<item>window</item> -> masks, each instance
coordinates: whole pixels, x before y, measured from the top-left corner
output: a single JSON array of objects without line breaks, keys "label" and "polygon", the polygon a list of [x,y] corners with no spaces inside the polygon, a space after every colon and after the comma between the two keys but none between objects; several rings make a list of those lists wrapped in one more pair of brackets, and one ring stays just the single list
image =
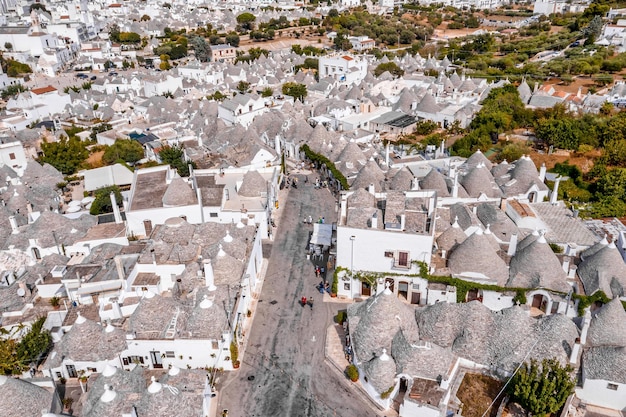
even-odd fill
[{"label": "window", "polygon": [[216,218],[218,217],[218,213],[214,212],[210,212],[212,213],[209,213],[209,216],[212,218]]},{"label": "window", "polygon": [[144,364],[144,360],[143,356],[130,356],[127,358],[123,358],[123,361],[124,365],[128,365],[133,363],[138,364]]},{"label": "window", "polygon": [[399,251],[397,256],[396,259],[397,266],[402,267],[408,267],[409,265],[409,259],[408,261],[409,253],[407,253],[409,252]]},{"label": "window", "polygon": [[217,341],[212,341],[212,348],[213,350],[217,350],[219,347],[219,345]]},{"label": "window", "polygon": [[385,257],[390,258],[394,258],[394,252],[392,251],[385,251],[384,254]]},{"label": "window", "polygon": [[10,160],[15,160],[16,158],[15,154],[14,153],[10,153],[9,156]]},{"label": "window", "polygon": [[251,105],[248,106],[249,112],[252,112],[253,108],[253,106]]},{"label": "window", "polygon": [[607,389],[617,391],[618,389],[618,385],[616,384],[608,383],[607,388]]},{"label": "window", "polygon": [[165,353],[165,357],[168,358],[175,358],[175,352],[173,351],[166,351]]}]

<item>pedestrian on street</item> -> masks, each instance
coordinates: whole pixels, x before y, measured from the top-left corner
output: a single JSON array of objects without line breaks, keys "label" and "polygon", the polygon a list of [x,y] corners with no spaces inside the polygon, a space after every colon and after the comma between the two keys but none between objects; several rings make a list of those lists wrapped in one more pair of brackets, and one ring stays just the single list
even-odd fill
[{"label": "pedestrian on street", "polygon": [[301,299],[302,306],[305,307],[307,304],[307,299],[304,295]]},{"label": "pedestrian on street", "polygon": [[309,299],[310,310],[311,309],[312,311],[313,307],[313,301],[314,301],[312,297]]}]

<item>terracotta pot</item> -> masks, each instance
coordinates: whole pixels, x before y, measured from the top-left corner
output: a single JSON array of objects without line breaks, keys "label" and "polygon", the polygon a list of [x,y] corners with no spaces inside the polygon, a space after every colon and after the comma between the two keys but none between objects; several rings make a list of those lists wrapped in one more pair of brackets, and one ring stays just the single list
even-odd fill
[{"label": "terracotta pot", "polygon": [[337,294],[336,293],[332,293],[331,291],[330,296],[332,298],[336,298],[337,296]]}]

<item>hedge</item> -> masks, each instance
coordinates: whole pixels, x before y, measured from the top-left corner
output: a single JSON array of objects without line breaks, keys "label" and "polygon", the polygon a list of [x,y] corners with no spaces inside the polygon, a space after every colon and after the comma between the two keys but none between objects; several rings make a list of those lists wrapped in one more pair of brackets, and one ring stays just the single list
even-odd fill
[{"label": "hedge", "polygon": [[349,186],[346,178],[335,166],[328,158],[320,154],[313,152],[306,144],[301,147],[301,149],[305,154],[306,158],[315,163],[324,164],[331,173],[334,178],[340,182],[342,189],[349,190]]}]

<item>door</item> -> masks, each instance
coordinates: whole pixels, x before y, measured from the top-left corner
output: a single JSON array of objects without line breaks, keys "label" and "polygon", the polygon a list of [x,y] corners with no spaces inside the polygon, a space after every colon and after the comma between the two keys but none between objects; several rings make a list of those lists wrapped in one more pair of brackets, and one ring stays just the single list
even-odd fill
[{"label": "door", "polygon": [[542,295],[537,294],[533,296],[532,307],[537,308],[541,308],[543,297]]},{"label": "door", "polygon": [[389,290],[392,292],[394,292],[394,286],[395,282],[393,278],[386,278],[385,281],[385,286],[389,285],[388,286]]},{"label": "door", "polygon": [[406,282],[399,282],[398,293],[398,297],[408,301],[408,283]]},{"label": "door", "polygon": [[77,373],[74,365],[66,365],[66,368],[69,378],[75,378],[77,377]]},{"label": "door", "polygon": [[370,296],[371,294],[371,288],[370,284],[366,282],[362,282],[361,295],[366,296]]},{"label": "door", "polygon": [[421,300],[421,293],[417,292],[415,292],[411,294],[411,304],[414,304],[419,305]]},{"label": "door", "polygon": [[151,351],[150,354],[153,367],[154,368],[163,368],[162,360],[160,352],[156,351]]}]

